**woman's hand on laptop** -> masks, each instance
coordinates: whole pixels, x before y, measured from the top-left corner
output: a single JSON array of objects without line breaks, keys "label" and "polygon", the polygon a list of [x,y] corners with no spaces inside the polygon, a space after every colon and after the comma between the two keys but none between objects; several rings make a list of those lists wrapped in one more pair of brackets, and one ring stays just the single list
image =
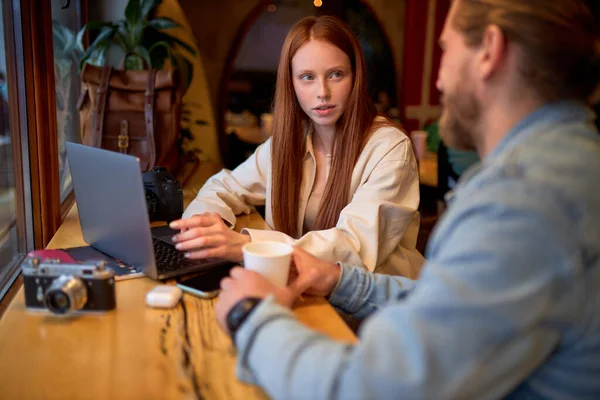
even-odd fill
[{"label": "woman's hand on laptop", "polygon": [[185,253],[186,257],[192,259],[215,258],[221,258],[238,262],[242,261],[242,253],[241,249],[243,245],[251,241],[250,236],[233,231],[226,225],[220,215],[213,213],[204,213],[206,214],[195,215],[186,219],[182,219],[171,222],[170,227],[173,229],[178,229],[182,232],[173,237],[173,241],[177,249]]}]

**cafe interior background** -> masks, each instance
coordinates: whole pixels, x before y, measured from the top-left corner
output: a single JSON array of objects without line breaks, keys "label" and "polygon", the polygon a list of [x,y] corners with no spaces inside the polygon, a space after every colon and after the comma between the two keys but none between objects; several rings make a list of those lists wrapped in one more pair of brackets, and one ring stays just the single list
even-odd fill
[{"label": "cafe interior background", "polygon": [[[370,90],[380,112],[401,123],[407,132],[428,130],[426,161],[435,161],[439,147],[434,123],[440,114],[439,97],[435,82],[441,54],[437,42],[450,4],[447,0],[233,0],[163,0],[154,10],[151,17],[169,17],[181,26],[167,31],[188,49],[185,66],[190,85],[183,98],[182,146],[198,160],[185,179],[184,194],[188,202],[207,178],[224,166],[234,168],[269,136],[270,110],[280,49],[287,32],[296,21],[307,15],[333,14],[346,21],[357,34],[367,59]],[[125,18],[128,0],[3,0],[0,12],[0,165],[0,316],[20,285],[19,264],[28,251],[45,247],[75,202],[65,155],[65,141],[80,142],[77,99],[81,90],[80,61],[84,53],[78,46],[78,32],[90,21],[116,22]],[[418,247],[424,252],[428,236],[441,212],[441,195],[445,190],[444,160],[439,159],[423,173],[431,175],[430,180],[422,179],[422,223]],[[111,45],[104,58],[94,60],[118,67],[123,51]],[[93,32],[82,36],[83,45],[93,43],[98,34]]]}]

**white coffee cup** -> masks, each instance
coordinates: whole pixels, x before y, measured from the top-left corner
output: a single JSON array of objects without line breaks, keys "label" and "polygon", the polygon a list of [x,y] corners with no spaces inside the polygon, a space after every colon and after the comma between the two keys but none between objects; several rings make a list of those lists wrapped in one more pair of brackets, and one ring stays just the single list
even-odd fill
[{"label": "white coffee cup", "polygon": [[255,271],[266,277],[272,283],[277,286],[282,287],[288,286],[287,285],[293,248],[289,245],[283,243],[266,241],[264,242],[256,242],[245,244],[242,248],[244,263],[246,269]]}]

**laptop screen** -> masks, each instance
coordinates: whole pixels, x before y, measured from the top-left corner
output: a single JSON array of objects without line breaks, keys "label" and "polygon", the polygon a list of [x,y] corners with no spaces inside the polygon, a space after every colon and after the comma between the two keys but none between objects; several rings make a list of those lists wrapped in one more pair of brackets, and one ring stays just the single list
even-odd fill
[{"label": "laptop screen", "polygon": [[66,147],[83,236],[87,244],[139,270],[143,270],[145,274],[153,278],[157,278],[151,234],[141,171],[137,157],[67,142]]}]

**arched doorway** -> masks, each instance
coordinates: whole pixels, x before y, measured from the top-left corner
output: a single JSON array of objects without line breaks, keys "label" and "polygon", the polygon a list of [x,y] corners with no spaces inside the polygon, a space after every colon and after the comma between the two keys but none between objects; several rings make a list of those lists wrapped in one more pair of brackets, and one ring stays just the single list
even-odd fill
[{"label": "arched doorway", "polygon": [[269,131],[263,128],[268,124],[268,116],[271,106],[275,83],[277,65],[282,44],[287,33],[293,24],[306,15],[333,14],[347,22],[359,38],[367,61],[369,86],[373,99],[384,112],[392,111],[392,117],[399,117],[400,112],[394,107],[399,103],[396,92],[398,75],[393,56],[393,50],[379,20],[366,0],[329,0],[323,3],[323,7],[317,8],[309,0],[281,0],[277,1],[260,1],[248,15],[240,27],[229,52],[220,86],[217,113],[222,156],[227,167],[235,167],[259,143],[266,139]]}]

